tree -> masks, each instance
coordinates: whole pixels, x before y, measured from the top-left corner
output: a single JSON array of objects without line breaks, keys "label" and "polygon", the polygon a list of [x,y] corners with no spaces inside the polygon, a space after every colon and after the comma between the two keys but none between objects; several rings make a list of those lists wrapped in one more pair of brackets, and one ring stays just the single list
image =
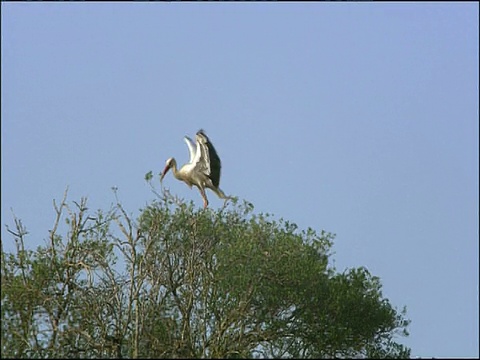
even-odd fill
[{"label": "tree", "polygon": [[86,199],[68,205],[66,192],[59,206],[54,202],[56,217],[46,245],[38,247],[35,251],[25,249],[26,227],[14,216],[15,230],[8,229],[16,243],[16,253],[5,253],[2,244],[1,325],[2,357],[165,357],[228,358],[283,357],[307,358],[328,357],[409,357],[411,350],[396,342],[397,335],[408,336],[405,309],[398,311],[382,296],[380,280],[363,268],[350,269],[340,273],[328,264],[333,235],[323,231],[319,235],[311,228],[300,232],[295,224],[266,214],[254,214],[252,204],[235,200],[229,205],[218,210],[196,208],[164,191],[160,194],[153,189],[157,198],[144,208],[136,220],[124,210],[120,202],[107,211],[88,212]]}]

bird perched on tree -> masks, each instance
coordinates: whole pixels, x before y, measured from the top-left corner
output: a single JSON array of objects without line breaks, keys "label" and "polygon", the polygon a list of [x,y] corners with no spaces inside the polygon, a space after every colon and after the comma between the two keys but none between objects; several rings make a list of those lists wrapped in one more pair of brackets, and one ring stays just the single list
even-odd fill
[{"label": "bird perched on tree", "polygon": [[184,139],[189,149],[190,156],[190,160],[178,170],[176,161],[173,157],[168,159],[160,179],[161,183],[167,172],[172,169],[174,175],[177,179],[185,182],[190,188],[195,185],[199,190],[204,202],[204,208],[208,207],[208,200],[204,189],[208,188],[215,192],[219,198],[226,200],[232,198],[225,195],[223,191],[219,188],[221,168],[221,161],[213,145],[202,128],[196,134],[196,144],[186,135]]}]

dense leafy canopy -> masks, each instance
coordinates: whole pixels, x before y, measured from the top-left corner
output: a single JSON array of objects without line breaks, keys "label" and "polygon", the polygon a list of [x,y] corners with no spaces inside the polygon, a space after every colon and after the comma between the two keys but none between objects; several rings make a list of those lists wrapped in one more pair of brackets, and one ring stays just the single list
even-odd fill
[{"label": "dense leafy canopy", "polygon": [[210,358],[294,357],[299,358],[340,357],[409,357],[411,351],[395,341],[397,335],[406,336],[409,321],[405,317],[405,309],[399,312],[382,296],[380,280],[362,267],[339,273],[328,263],[333,235],[323,231],[319,234],[312,229],[300,231],[295,224],[282,220],[274,220],[269,214],[254,214],[252,204],[238,204],[236,200],[219,210],[199,209],[164,192],[142,210],[136,221],[118,204],[107,212],[89,213],[84,198],[72,208],[66,201],[66,194],[59,206],[55,205],[56,219],[46,244],[33,251],[25,249],[26,230],[21,221],[15,218],[15,230],[9,229],[18,248],[15,253],[4,253],[2,243],[1,324],[1,357],[108,357],[183,357]]}]

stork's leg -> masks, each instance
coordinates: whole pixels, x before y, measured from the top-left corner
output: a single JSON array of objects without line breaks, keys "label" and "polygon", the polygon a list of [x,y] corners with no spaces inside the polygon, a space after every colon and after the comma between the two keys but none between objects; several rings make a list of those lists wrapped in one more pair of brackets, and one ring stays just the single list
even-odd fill
[{"label": "stork's leg", "polygon": [[209,203],[205,193],[205,190],[201,188],[199,188],[201,195],[204,201],[204,209],[206,209]]},{"label": "stork's leg", "polygon": [[227,201],[233,199],[233,197],[225,195],[223,191],[218,187],[219,188],[212,188],[212,190],[216,193],[219,198],[224,199],[224,206],[226,206]]},{"label": "stork's leg", "polygon": [[230,197],[225,195],[223,191],[219,188],[212,188],[212,190],[216,193],[219,198],[224,199],[229,199]]}]

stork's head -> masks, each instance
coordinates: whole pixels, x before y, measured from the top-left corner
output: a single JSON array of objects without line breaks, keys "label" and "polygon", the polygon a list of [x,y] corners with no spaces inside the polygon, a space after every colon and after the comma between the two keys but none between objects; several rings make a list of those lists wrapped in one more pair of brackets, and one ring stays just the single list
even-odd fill
[{"label": "stork's head", "polygon": [[175,163],[175,159],[174,158],[170,158],[166,160],[166,165],[161,175],[160,181],[162,181],[167,172],[173,167]]}]

